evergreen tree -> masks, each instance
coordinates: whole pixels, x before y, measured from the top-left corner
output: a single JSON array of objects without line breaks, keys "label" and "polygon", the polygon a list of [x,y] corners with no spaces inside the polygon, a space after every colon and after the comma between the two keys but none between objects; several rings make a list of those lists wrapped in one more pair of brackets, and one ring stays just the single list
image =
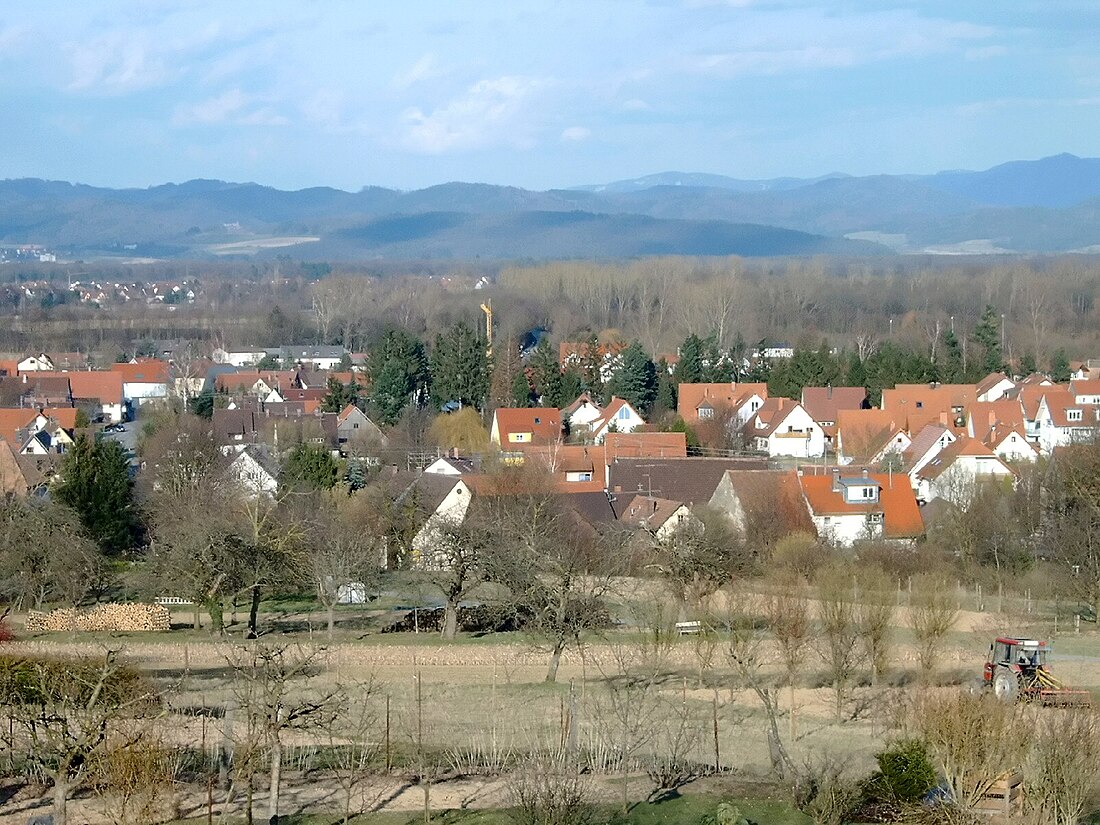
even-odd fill
[{"label": "evergreen tree", "polygon": [[656,408],[664,411],[675,412],[677,408],[678,385],[673,376],[670,372],[666,361],[662,358],[657,365],[658,389],[656,403]]},{"label": "evergreen tree", "polygon": [[378,346],[372,349],[368,362],[368,373],[371,378],[371,390],[369,401],[381,421],[389,426],[396,424],[405,408],[410,402],[421,403],[427,392],[430,381],[427,357],[423,343],[416,337],[403,330],[394,329],[387,332]]},{"label": "evergreen tree", "polygon": [[1004,366],[1001,344],[1001,332],[1000,319],[993,305],[987,305],[972,335],[972,340],[982,348],[983,357],[981,361],[974,360],[975,366],[979,367],[981,375],[977,374],[979,370],[971,370],[973,376],[980,378],[991,373],[1003,370]]},{"label": "evergreen tree", "polygon": [[340,465],[328,450],[312,444],[300,444],[292,450],[283,467],[280,476],[280,483],[300,491],[314,491],[333,488],[340,477]]},{"label": "evergreen tree", "polygon": [[203,392],[191,398],[188,404],[190,411],[197,416],[208,420],[212,419],[212,415],[215,405],[215,393],[211,390],[204,390]]},{"label": "evergreen tree", "polygon": [[532,406],[533,400],[533,395],[531,387],[526,371],[522,370],[515,374],[511,394],[511,403],[504,406],[510,406],[518,408],[524,408]]},{"label": "evergreen tree", "polygon": [[571,365],[562,371],[561,398],[561,406],[567,405],[581,395],[584,390],[583,381],[580,372],[576,367]]},{"label": "evergreen tree", "polygon": [[684,340],[679,349],[679,361],[676,366],[673,377],[676,383],[697,383],[704,382],[704,341],[693,333]]},{"label": "evergreen tree", "polygon": [[81,434],[66,454],[61,469],[61,482],[54,487],[54,498],[76,511],[89,537],[95,541],[106,554],[118,555],[133,548],[137,540],[139,525],[133,502],[133,483],[131,479],[129,462],[120,444],[113,440],[102,440],[94,444]]},{"label": "evergreen tree", "polygon": [[840,360],[832,354],[827,344],[823,342],[819,350],[797,349],[792,358],[780,361],[774,365],[768,378],[769,394],[796,399],[801,397],[802,389],[807,386],[826,386],[839,384],[844,374]]},{"label": "evergreen tree", "polygon": [[547,337],[543,336],[531,358],[531,369],[536,395],[541,406],[559,408],[569,401],[562,401],[562,390],[563,386],[561,369],[556,355]]},{"label": "evergreen tree", "polygon": [[603,350],[596,335],[592,334],[584,343],[580,355],[580,371],[584,389],[588,391],[595,401],[602,400],[604,393],[603,369],[604,363]]},{"label": "evergreen tree", "polygon": [[721,351],[716,337],[712,335],[703,340],[703,381],[711,383],[720,383],[731,382],[735,380],[735,366],[730,355]]},{"label": "evergreen tree", "polygon": [[334,376],[330,376],[327,385],[327,391],[321,403],[322,412],[340,412],[349,405],[356,405],[359,400],[360,387],[354,380],[347,386]]},{"label": "evergreen tree", "polygon": [[939,381],[950,384],[961,383],[965,376],[963,353],[960,342],[953,330],[947,329],[942,336],[943,342],[941,349],[942,354],[936,363]]},{"label": "evergreen tree", "polygon": [[514,407],[516,398],[530,395],[530,387],[525,378],[526,390],[517,396],[520,378],[526,368],[521,358],[520,348],[515,338],[510,337],[496,344],[493,349],[490,387],[490,407]]},{"label": "evergreen tree", "polygon": [[474,406],[481,410],[487,401],[490,375],[485,343],[475,331],[465,322],[459,322],[437,337],[431,357],[432,383],[432,394],[438,406],[454,401],[463,406]]},{"label": "evergreen tree", "polygon": [[608,388],[612,395],[622,398],[631,404],[643,416],[648,415],[656,400],[658,387],[658,380],[655,366],[639,342],[635,341],[623,351],[621,357],[622,361],[621,366],[609,383]]},{"label": "evergreen tree", "polygon": [[1035,356],[1031,353],[1025,353],[1020,359],[1019,368],[1022,375],[1026,376],[1036,372],[1038,368]]},{"label": "evergreen tree", "polygon": [[1051,363],[1051,377],[1055,382],[1064,383],[1069,381],[1071,376],[1071,370],[1069,361],[1065,352],[1062,348],[1055,353]]}]

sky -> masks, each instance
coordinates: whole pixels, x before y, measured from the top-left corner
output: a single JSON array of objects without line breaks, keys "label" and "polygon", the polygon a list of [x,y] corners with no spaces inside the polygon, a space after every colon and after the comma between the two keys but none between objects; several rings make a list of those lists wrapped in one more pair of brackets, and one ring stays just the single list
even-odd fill
[{"label": "sky", "polygon": [[251,181],[284,189],[329,186],[354,191],[370,184],[410,190],[455,180],[545,189],[631,178],[663,171],[706,172],[748,179],[829,174],[927,173],[945,169],[983,169],[1006,161],[1058,154],[1100,156],[1100,4],[1092,0],[962,0],[893,4],[888,0],[801,2],[797,0],[268,0],[149,0],[145,2],[8,0],[0,8],[0,178],[38,177],[116,187],[140,187],[199,178]]}]

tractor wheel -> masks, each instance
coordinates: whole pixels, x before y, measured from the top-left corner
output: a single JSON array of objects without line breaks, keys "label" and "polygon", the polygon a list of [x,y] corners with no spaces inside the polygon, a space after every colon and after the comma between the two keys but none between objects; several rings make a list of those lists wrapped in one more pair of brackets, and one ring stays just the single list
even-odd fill
[{"label": "tractor wheel", "polygon": [[1018,680],[1015,674],[1006,669],[1002,668],[996,672],[993,682],[993,691],[995,696],[1002,701],[1013,702],[1016,700],[1019,690]]}]

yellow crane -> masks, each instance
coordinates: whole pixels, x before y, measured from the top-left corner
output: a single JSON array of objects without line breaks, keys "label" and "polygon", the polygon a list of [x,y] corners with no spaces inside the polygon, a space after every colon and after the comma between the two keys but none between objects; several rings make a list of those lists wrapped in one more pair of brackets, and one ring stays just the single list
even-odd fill
[{"label": "yellow crane", "polygon": [[492,355],[493,327],[493,312],[490,298],[479,306],[485,315],[485,327],[487,346],[487,355]]}]

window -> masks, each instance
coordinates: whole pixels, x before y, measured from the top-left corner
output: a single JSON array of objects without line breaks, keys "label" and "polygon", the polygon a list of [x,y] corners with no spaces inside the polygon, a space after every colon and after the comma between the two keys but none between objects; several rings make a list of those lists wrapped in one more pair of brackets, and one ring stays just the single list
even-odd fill
[{"label": "window", "polygon": [[884,519],[884,514],[879,512],[880,513],[871,513],[867,514],[866,520],[868,524],[882,524]]},{"label": "window", "polygon": [[1067,412],[1067,420],[1072,421],[1082,421],[1082,410],[1078,409],[1068,409]]},{"label": "window", "polygon": [[916,408],[918,409],[922,409],[923,407],[923,402],[921,401],[917,401],[916,404]]},{"label": "window", "polygon": [[353,425],[353,429],[358,429],[360,425],[358,424],[360,423],[354,423]]},{"label": "window", "polygon": [[714,414],[714,409],[708,406],[706,407],[700,407],[698,410],[698,414],[700,419],[708,419],[713,418]]},{"label": "window", "polygon": [[582,472],[577,474],[577,480],[580,481],[587,482],[592,480],[592,472]]},{"label": "window", "polygon": [[874,487],[863,487],[863,497],[866,499],[871,499],[875,498],[876,491]]},{"label": "window", "polygon": [[539,417],[535,417],[534,422],[536,425],[541,424],[541,418]]},{"label": "window", "polygon": [[627,420],[630,416],[630,412],[628,408],[624,407],[618,411],[617,418],[620,420]]},{"label": "window", "polygon": [[685,514],[681,513],[678,513],[680,514],[677,514],[677,524],[681,524],[685,522],[686,518]]}]

